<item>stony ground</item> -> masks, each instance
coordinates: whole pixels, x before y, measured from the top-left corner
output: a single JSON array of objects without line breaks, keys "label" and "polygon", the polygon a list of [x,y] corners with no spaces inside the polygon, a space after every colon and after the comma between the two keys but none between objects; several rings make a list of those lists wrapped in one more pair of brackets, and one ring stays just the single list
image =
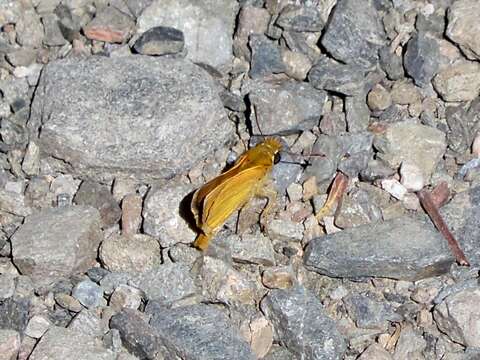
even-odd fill
[{"label": "stony ground", "polygon": [[[471,360],[480,359],[480,135],[480,1],[469,0],[1,0],[0,5],[0,120],[0,360],[25,359],[118,359],[226,359]],[[279,194],[275,209],[263,232],[257,222],[265,200],[253,200],[244,210],[230,218],[204,254],[190,246],[196,235],[189,225],[189,193],[230,165],[251,144],[259,141],[259,134],[281,134],[289,149],[272,173]],[[416,191],[430,190],[441,214],[463,248],[471,267],[458,266],[446,242],[421,207]],[[334,179],[348,179],[343,200],[317,221]]]}]

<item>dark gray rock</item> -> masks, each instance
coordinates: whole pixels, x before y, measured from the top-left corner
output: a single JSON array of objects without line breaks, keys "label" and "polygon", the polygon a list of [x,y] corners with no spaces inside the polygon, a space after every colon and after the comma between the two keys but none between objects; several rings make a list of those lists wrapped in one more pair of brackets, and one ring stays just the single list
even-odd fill
[{"label": "dark gray rock", "polygon": [[325,25],[321,17],[319,10],[314,6],[287,5],[283,9],[276,21],[277,25],[287,31],[308,32],[320,32]]},{"label": "dark gray rock", "polygon": [[225,107],[233,111],[240,112],[245,112],[246,110],[246,105],[244,99],[240,96],[233,93],[225,89],[219,93],[219,95],[224,106]]},{"label": "dark gray rock", "polygon": [[402,320],[401,316],[397,315],[392,307],[387,302],[374,299],[370,294],[350,294],[343,298],[343,302],[349,315],[358,327],[366,329],[374,329],[384,331],[388,330],[389,322],[394,321],[400,321]]},{"label": "dark gray rock", "polygon": [[299,358],[310,360],[315,359],[321,360],[342,359],[346,349],[346,345],[342,336],[338,331],[333,320],[327,316],[322,305],[316,297],[300,285],[293,288],[285,290],[271,290],[261,303],[261,308],[265,315],[273,324],[278,340]]},{"label": "dark gray rock", "polygon": [[397,80],[401,79],[404,75],[404,70],[403,66],[402,57],[396,55],[391,52],[389,47],[384,47],[379,50],[379,61],[381,68],[385,71],[387,75],[390,80]]},{"label": "dark gray rock", "polygon": [[23,334],[27,326],[29,316],[30,302],[28,298],[17,298],[11,297],[0,302],[0,329],[10,329],[18,331],[21,334]]},{"label": "dark gray rock", "polygon": [[215,308],[204,305],[195,305],[166,310],[153,314],[150,325],[154,327],[167,348],[167,354],[172,357],[176,356],[182,358],[196,360],[219,360],[224,359],[253,360],[255,357],[247,343],[243,340],[224,314]]},{"label": "dark gray rock", "polygon": [[295,157],[290,154],[286,153],[281,153],[281,161],[274,166],[271,172],[271,177],[277,191],[279,195],[284,195],[288,186],[297,180],[303,171],[303,167],[298,161],[298,157]]},{"label": "dark gray rock", "polygon": [[442,207],[441,212],[449,228],[457,239],[465,253],[472,266],[476,267],[480,266],[480,226],[478,220],[480,216],[480,187],[475,187],[468,191],[458,193],[446,206]]},{"label": "dark gray rock", "polygon": [[97,210],[91,207],[75,206],[48,209],[25,218],[25,222],[15,233],[11,239],[12,247],[13,261],[22,274],[31,276],[34,281],[40,283],[47,282],[57,277],[67,277],[73,274],[83,273],[89,269],[95,261],[97,254],[98,246],[103,238],[100,227],[100,216]]},{"label": "dark gray rock", "polygon": [[110,324],[111,329],[115,329],[119,331],[122,340],[122,344],[133,354],[142,359],[156,359],[161,357],[166,351],[163,346],[163,342],[157,334],[155,329],[151,326],[142,318],[142,314],[132,309],[125,309],[112,317]]},{"label": "dark gray rock", "polygon": [[407,280],[416,280],[438,275],[447,272],[454,260],[446,241],[427,219],[406,216],[397,218],[380,223],[364,225],[349,229],[312,240],[307,246],[304,257],[304,263],[308,269],[328,276],[356,278],[365,277],[382,277]]},{"label": "dark gray rock", "polygon": [[38,144],[43,152],[69,164],[70,172],[88,175],[92,178],[110,177],[112,173],[126,174],[141,178],[156,178],[167,179],[186,170],[224,143],[233,133],[233,126],[226,118],[225,112],[217,93],[217,87],[206,72],[188,61],[144,56],[129,56],[113,58],[94,57],[81,62],[70,60],[50,63],[44,69],[36,94],[29,125],[33,135],[41,128]]},{"label": "dark gray rock", "polygon": [[184,37],[183,32],[174,28],[162,26],[158,26],[148,30],[137,39],[133,47],[136,52],[146,55],[163,55],[180,53],[184,47]]},{"label": "dark gray rock", "polygon": [[271,74],[280,73],[285,72],[286,68],[283,62],[281,54],[280,47],[267,38],[266,36],[258,34],[252,34],[249,39],[249,45],[252,52],[251,59],[251,63],[249,75],[252,79],[261,78]]},{"label": "dark gray rock", "polygon": [[63,36],[59,24],[59,20],[56,14],[47,14],[42,17],[42,21],[45,31],[45,37],[43,41],[44,44],[50,46],[61,46],[66,44],[67,42]]},{"label": "dark gray rock", "polygon": [[427,16],[420,12],[417,16],[415,26],[418,32],[422,33],[429,32],[440,38],[443,37],[444,31],[445,33],[446,20],[444,12],[438,11],[434,13]]},{"label": "dark gray rock", "polygon": [[86,180],[82,182],[75,196],[74,201],[77,205],[88,206],[95,208],[99,211],[104,227],[108,227],[117,223],[121,216],[121,209],[108,188],[108,187],[95,182]]},{"label": "dark gray rock", "polygon": [[369,68],[377,62],[377,51],[384,42],[385,35],[380,20],[380,16],[370,1],[343,0],[339,0],[333,10],[321,41],[322,44],[329,53],[338,60],[348,64],[356,64],[362,67]]},{"label": "dark gray rock", "polygon": [[315,88],[320,89],[337,92],[348,96],[358,94],[363,90],[364,71],[355,66],[342,64],[330,59],[326,57],[321,57],[311,69],[308,75],[308,80]]},{"label": "dark gray rock", "polygon": [[72,292],[72,296],[77,299],[80,303],[88,308],[94,308],[99,306],[104,303],[103,290],[100,286],[88,279],[87,279],[80,282],[74,287]]},{"label": "dark gray rock", "polygon": [[395,172],[395,170],[389,167],[383,160],[377,159],[371,159],[368,163],[366,168],[361,171],[360,174],[362,180],[373,181],[386,178],[392,176]]},{"label": "dark gray rock", "polygon": [[55,14],[59,19],[58,25],[62,34],[64,38],[70,42],[74,40],[79,35],[82,25],[80,17],[73,13],[71,9],[62,3],[55,8]]},{"label": "dark gray rock", "polygon": [[252,107],[252,117],[256,115],[258,122],[251,118],[252,130],[255,135],[284,133],[293,132],[310,129],[318,124],[323,111],[323,107],[326,100],[326,92],[315,89],[307,83],[302,83],[294,81],[289,81],[276,84],[256,81],[249,86],[251,89],[248,96]]},{"label": "dark gray rock", "polygon": [[404,63],[407,73],[414,79],[416,86],[425,87],[429,85],[433,77],[437,72],[439,68],[440,53],[437,41],[424,33],[418,33],[413,37],[412,37],[408,43],[406,52],[404,58]]}]

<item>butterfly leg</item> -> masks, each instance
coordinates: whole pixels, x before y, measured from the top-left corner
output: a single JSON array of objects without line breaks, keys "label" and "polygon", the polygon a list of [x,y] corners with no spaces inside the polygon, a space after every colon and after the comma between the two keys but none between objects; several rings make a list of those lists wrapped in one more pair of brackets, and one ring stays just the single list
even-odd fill
[{"label": "butterfly leg", "polygon": [[267,199],[267,203],[262,212],[260,216],[260,223],[262,230],[266,228],[268,214],[270,213],[276,201],[277,193],[273,188],[271,182],[266,182],[264,185],[259,187],[254,195],[258,197],[263,197]]}]

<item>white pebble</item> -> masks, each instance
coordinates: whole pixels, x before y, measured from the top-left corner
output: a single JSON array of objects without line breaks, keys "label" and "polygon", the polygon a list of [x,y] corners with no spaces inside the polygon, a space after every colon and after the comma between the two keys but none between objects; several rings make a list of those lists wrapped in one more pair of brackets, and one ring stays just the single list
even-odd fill
[{"label": "white pebble", "polygon": [[407,162],[403,162],[400,169],[401,180],[401,184],[408,190],[413,191],[418,191],[422,189],[425,185],[425,178],[421,169],[417,165]]},{"label": "white pebble", "polygon": [[399,200],[402,200],[408,191],[398,180],[394,179],[383,179],[381,182],[381,187],[387,192],[394,197]]}]

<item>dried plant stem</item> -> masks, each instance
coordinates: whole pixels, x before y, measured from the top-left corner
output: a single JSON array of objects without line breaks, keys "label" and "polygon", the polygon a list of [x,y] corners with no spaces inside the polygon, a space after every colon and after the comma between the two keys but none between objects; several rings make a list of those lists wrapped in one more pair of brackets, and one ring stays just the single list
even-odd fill
[{"label": "dried plant stem", "polygon": [[440,233],[444,236],[448,243],[459,265],[470,266],[469,262],[465,255],[460,247],[458,242],[448,228],[448,227],[439,212],[438,208],[435,203],[431,195],[427,190],[424,189],[416,193],[419,199],[421,204],[437,228]]},{"label": "dried plant stem", "polygon": [[348,177],[342,173],[338,172],[332,184],[331,189],[329,193],[326,201],[324,205],[320,210],[316,216],[317,221],[321,221],[324,217],[330,213],[333,207],[336,203],[340,204],[348,184]]}]

